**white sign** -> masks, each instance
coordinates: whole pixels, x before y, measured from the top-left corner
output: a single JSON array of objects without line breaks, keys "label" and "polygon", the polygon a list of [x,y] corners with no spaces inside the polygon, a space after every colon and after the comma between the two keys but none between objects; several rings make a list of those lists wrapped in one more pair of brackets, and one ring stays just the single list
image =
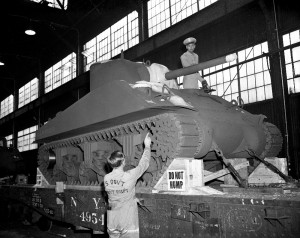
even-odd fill
[{"label": "white sign", "polygon": [[185,181],[186,179],[185,174],[185,170],[167,170],[167,176],[168,186],[168,190],[175,191],[185,191],[186,182]]}]

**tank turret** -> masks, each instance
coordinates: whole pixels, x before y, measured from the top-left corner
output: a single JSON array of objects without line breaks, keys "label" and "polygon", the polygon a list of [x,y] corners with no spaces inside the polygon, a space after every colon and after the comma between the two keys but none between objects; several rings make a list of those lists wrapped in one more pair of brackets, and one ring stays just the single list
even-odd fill
[{"label": "tank turret", "polygon": [[[186,68],[170,71],[166,66],[158,64],[147,64],[120,59],[93,64],[90,69],[90,93],[62,112],[38,130],[36,136],[37,142],[43,144],[39,149],[38,157],[40,169],[49,182],[64,181],[71,184],[92,185],[102,184],[103,177],[108,171],[106,164],[106,159],[112,151],[118,149],[123,151],[126,156],[127,169],[135,167],[140,159],[143,149],[143,139],[147,131],[151,133],[154,144],[152,148],[150,166],[142,178],[141,185],[152,188],[174,158],[187,158],[201,159],[205,161],[216,160],[220,152],[227,158],[248,158],[250,151],[261,157],[275,156],[281,151],[282,139],[280,132],[275,125],[265,122],[265,115],[254,115],[220,97],[208,94],[200,89],[178,89],[176,77],[192,73],[225,62],[236,57],[232,55],[227,57],[223,57]],[[55,161],[54,166],[50,165],[51,161]]]}]

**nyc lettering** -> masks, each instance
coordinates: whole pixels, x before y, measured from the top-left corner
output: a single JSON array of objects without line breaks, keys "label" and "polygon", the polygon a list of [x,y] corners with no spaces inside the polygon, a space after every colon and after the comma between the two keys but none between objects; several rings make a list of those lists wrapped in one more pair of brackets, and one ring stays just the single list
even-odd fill
[{"label": "nyc lettering", "polygon": [[[94,203],[95,205],[95,209],[97,210],[101,208],[99,205],[99,203],[101,200],[101,198],[93,198]],[[71,196],[71,206],[72,206],[76,207],[77,205],[77,199]]]},{"label": "nyc lettering", "polygon": [[[100,225],[104,225],[104,214],[100,214],[88,212],[83,211],[79,216],[80,217],[82,222],[90,222],[94,224],[97,224],[99,222],[102,224]],[[101,208],[103,207],[99,206],[99,202],[101,201],[101,198],[93,198],[93,201],[95,205],[95,209],[97,210]],[[77,202],[75,198],[73,197],[71,197],[71,206],[77,207]],[[100,215],[100,218],[97,216]]]},{"label": "nyc lettering", "polygon": [[185,171],[183,170],[168,170],[167,172],[168,190],[179,191],[184,191],[185,189]]}]

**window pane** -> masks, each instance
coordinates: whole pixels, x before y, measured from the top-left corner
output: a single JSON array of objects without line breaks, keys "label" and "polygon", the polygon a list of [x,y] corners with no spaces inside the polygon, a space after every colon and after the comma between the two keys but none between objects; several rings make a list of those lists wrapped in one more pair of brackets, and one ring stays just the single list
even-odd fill
[{"label": "window pane", "polygon": [[283,45],[284,47],[290,45],[290,41],[289,34],[287,34],[283,36]]},{"label": "window pane", "polygon": [[234,80],[233,80],[231,84],[232,92],[234,93],[238,92],[238,80],[236,79]]},{"label": "window pane", "polygon": [[290,36],[291,44],[294,44],[300,42],[299,31],[300,30],[296,30],[296,31],[290,33]]},{"label": "window pane", "polygon": [[270,73],[267,71],[265,71],[264,74],[264,81],[265,85],[267,85],[271,84],[271,80]]},{"label": "window pane", "polygon": [[241,97],[245,104],[249,103],[248,96],[248,91],[242,91],[241,93]]},{"label": "window pane", "polygon": [[254,64],[255,62],[255,72],[258,73],[262,71],[263,71],[262,64],[262,59],[261,58],[256,60],[255,60]]},{"label": "window pane", "polygon": [[292,64],[288,64],[290,65],[286,65],[286,73],[287,79],[293,78],[293,71]]},{"label": "window pane", "polygon": [[264,85],[264,82],[263,73],[260,73],[256,75],[256,86],[259,87]]},{"label": "window pane", "polygon": [[239,71],[240,77],[245,77],[247,75],[246,66],[245,64],[241,66],[239,70],[240,72]]},{"label": "window pane", "polygon": [[273,98],[271,85],[266,85],[268,86],[265,86],[266,99],[269,99]]},{"label": "window pane", "polygon": [[254,66],[253,62],[248,62],[247,65],[247,74],[249,75],[250,74],[254,74]]},{"label": "window pane", "polygon": [[249,103],[257,101],[256,94],[256,90],[255,89],[251,89],[250,91],[249,89]]},{"label": "window pane", "polygon": [[257,100],[260,101],[264,100],[265,98],[265,96],[264,87],[261,87],[257,88]]},{"label": "window pane", "polygon": [[216,89],[219,96],[222,96],[224,92],[223,85],[222,84],[220,85],[221,84],[217,85],[217,88]]},{"label": "window pane", "polygon": [[224,71],[223,72],[224,81],[230,81],[231,79],[229,69]]},{"label": "window pane", "polygon": [[295,85],[295,92],[300,92],[300,77],[298,77],[294,79]]},{"label": "window pane", "polygon": [[243,91],[247,89],[248,88],[248,84],[247,77],[244,77],[240,79],[241,89]]},{"label": "window pane", "polygon": [[254,88],[255,88],[255,79],[254,75],[250,75],[249,77],[248,75],[248,87],[249,89]]},{"label": "window pane", "polygon": [[238,53],[238,58],[240,62],[245,61],[246,60],[245,55],[245,51],[244,50],[239,52]]},{"label": "window pane", "polygon": [[217,76],[218,75],[214,74],[210,76],[211,84],[212,85],[216,85],[217,79],[216,75]]},{"label": "window pane", "polygon": [[299,76],[300,74],[300,61],[299,61],[295,63],[294,64],[294,76]]},{"label": "window pane", "polygon": [[296,61],[300,60],[300,46],[293,48],[292,51],[293,56],[293,60]]},{"label": "window pane", "polygon": [[286,64],[291,63],[291,55],[290,50],[285,50],[284,53],[285,59],[285,63],[288,63]]},{"label": "window pane", "polygon": [[229,82],[227,82],[223,84],[224,86],[224,91],[226,95],[229,94],[231,94],[231,88]]}]

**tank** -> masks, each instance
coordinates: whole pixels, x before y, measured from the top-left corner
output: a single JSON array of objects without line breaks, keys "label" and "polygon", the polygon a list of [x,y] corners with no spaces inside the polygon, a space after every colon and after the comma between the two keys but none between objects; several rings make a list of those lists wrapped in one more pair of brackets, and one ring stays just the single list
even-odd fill
[{"label": "tank", "polygon": [[148,169],[139,181],[138,185],[147,188],[152,188],[157,182],[173,160],[182,158],[203,159],[205,165],[217,160],[220,156],[224,158],[250,158],[252,153],[261,158],[275,156],[280,152],[282,145],[282,135],[276,126],[267,122],[265,115],[254,115],[241,108],[235,103],[229,102],[219,97],[205,92],[201,89],[179,89],[176,82],[176,77],[193,73],[206,68],[232,60],[235,56],[230,55],[189,67],[171,71],[164,65],[153,63],[134,62],[123,59],[119,59],[93,64],[90,69],[90,92],[85,96],[42,126],[36,133],[36,142],[40,144],[38,155],[39,169],[51,185],[58,181],[63,181],[68,184],[98,186],[102,184],[104,175],[110,171],[106,164],[106,158],[115,150],[122,150],[126,156],[126,170],[135,167],[138,163],[143,151],[143,140],[146,133],[150,132],[153,142],[150,165]]}]

